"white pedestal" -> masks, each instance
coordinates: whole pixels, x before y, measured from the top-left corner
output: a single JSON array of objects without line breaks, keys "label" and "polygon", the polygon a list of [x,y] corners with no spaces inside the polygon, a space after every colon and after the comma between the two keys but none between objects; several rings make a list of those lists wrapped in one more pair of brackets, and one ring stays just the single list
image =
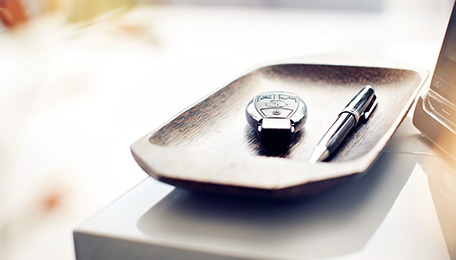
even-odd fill
[{"label": "white pedestal", "polygon": [[411,120],[407,117],[372,167],[362,178],[314,199],[291,201],[263,201],[205,195],[172,188],[149,178],[144,181],[90,219],[74,231],[75,248],[77,260],[100,259],[310,259],[317,258],[344,259],[448,259],[449,255],[427,183],[427,178],[418,163],[434,155],[428,146],[411,124]]}]

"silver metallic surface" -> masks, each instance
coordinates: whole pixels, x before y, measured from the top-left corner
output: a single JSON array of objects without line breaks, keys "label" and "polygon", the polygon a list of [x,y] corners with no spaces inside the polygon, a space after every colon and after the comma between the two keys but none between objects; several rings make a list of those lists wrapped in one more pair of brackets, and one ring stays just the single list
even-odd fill
[{"label": "silver metallic surface", "polygon": [[283,130],[285,125],[289,129],[291,133],[295,133],[301,129],[304,124],[306,119],[307,109],[306,105],[300,97],[292,93],[280,91],[272,91],[268,92],[262,93],[254,97],[248,104],[246,108],[246,117],[250,126],[261,133],[263,129],[272,129]]},{"label": "silver metallic surface", "polygon": [[329,156],[329,152],[326,147],[327,146],[322,145],[318,145],[315,149],[310,158],[309,162],[312,163],[312,164],[325,159]]}]

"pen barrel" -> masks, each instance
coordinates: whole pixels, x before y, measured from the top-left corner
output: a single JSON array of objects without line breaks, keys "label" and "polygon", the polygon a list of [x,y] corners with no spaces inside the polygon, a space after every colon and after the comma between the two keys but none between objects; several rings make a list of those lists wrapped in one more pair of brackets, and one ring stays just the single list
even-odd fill
[{"label": "pen barrel", "polygon": [[345,138],[356,125],[356,119],[352,114],[348,113],[341,113],[337,119],[333,124],[328,130],[319,144],[325,145],[329,152],[329,153],[333,153],[342,142]]},{"label": "pen barrel", "polygon": [[337,119],[328,130],[317,145],[310,159],[311,163],[324,160],[337,149],[337,148],[344,140],[353,128],[359,123],[361,119],[367,120],[377,105],[377,99],[373,89],[369,84],[360,91],[357,94],[339,114]]}]

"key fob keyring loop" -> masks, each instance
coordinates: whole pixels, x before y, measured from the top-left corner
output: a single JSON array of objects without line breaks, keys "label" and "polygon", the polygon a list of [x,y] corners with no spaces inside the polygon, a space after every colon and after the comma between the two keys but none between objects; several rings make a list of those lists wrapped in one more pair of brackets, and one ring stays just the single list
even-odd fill
[{"label": "key fob keyring loop", "polygon": [[307,114],[307,107],[304,101],[298,96],[290,92],[278,91],[271,91],[256,95],[248,104],[246,108],[246,117],[250,126],[259,133],[263,141],[274,140],[281,140],[279,142],[290,141],[293,135],[301,129],[305,122]]}]

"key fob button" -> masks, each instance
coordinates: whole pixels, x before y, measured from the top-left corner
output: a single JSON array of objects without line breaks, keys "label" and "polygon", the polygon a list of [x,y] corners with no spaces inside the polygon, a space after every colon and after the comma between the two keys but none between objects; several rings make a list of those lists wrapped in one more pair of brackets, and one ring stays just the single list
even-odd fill
[{"label": "key fob button", "polygon": [[273,100],[266,102],[266,104],[265,105],[269,107],[285,107],[289,105],[283,101],[279,100]]},{"label": "key fob button", "polygon": [[260,110],[264,117],[288,117],[293,111],[292,109],[280,108],[265,108]]}]

